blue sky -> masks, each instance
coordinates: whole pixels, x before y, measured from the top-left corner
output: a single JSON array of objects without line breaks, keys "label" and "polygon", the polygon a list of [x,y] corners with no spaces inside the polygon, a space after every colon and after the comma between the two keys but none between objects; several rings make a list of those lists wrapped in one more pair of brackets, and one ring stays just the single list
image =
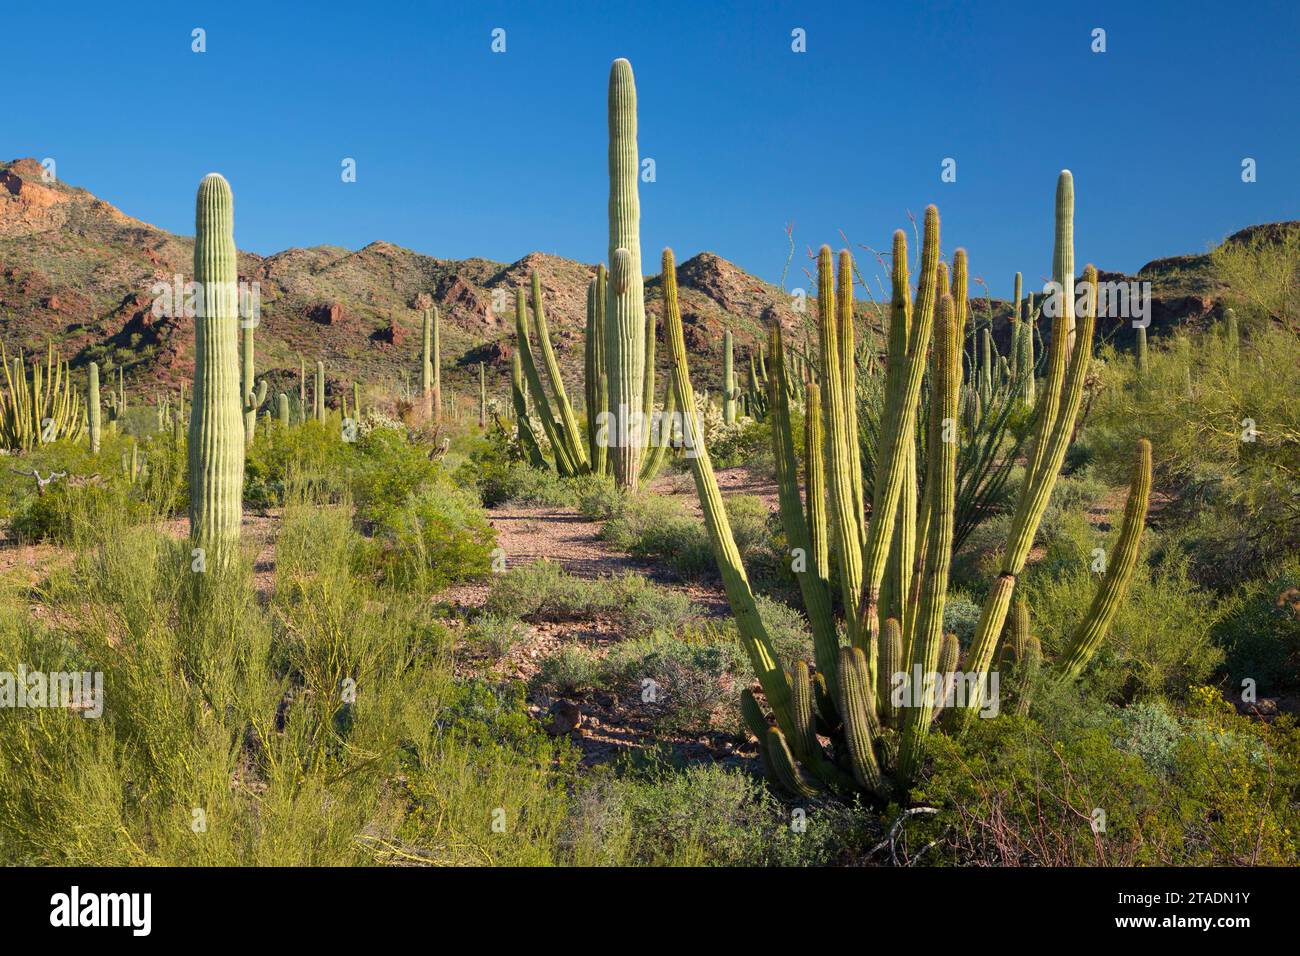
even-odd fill
[{"label": "blue sky", "polygon": [[[535,249],[593,262],[606,256],[606,82],[611,59],[629,57],[638,81],[641,154],[655,159],[657,182],[642,184],[642,240],[649,272],[666,244],[682,259],[708,248],[775,282],[786,259],[785,223],[795,222],[796,274],[808,246],[841,239],[887,249],[890,233],[931,201],[940,205],[945,250],[964,245],[995,294],[1007,294],[1017,268],[1035,285],[1050,271],[1052,199],[1056,172],[1068,166],[1076,179],[1078,260],[1129,271],[1158,256],[1198,251],[1248,223],[1300,217],[1300,134],[1293,105],[1300,87],[1300,6],[1292,2],[1056,4],[642,3],[541,4],[321,3],[26,4],[7,7],[0,51],[8,88],[0,156],[55,157],[59,176],[162,228],[192,233],[194,191],[204,173],[221,170],[235,189],[238,245],[265,254],[293,246],[333,244],[356,249],[379,238],[441,257],[483,256],[509,262]],[[1244,157],[1256,159],[1258,182],[1240,181]],[[357,160],[357,182],[340,181],[343,158]],[[206,30],[207,53],[191,52],[193,28]],[[940,182],[941,162],[957,161],[957,182]],[[1095,27],[1106,29],[1106,53],[1090,52]],[[491,52],[492,29],[506,30],[506,53]],[[807,53],[791,52],[794,28],[806,30]]]}]

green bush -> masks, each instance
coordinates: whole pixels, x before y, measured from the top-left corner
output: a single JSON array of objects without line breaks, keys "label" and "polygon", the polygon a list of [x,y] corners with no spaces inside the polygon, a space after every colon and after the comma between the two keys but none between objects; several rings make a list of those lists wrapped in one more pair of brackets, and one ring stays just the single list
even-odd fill
[{"label": "green bush", "polygon": [[1225,604],[1222,615],[1214,628],[1214,639],[1226,655],[1226,667],[1236,691],[1244,678],[1254,679],[1259,695],[1268,696],[1294,691],[1300,686],[1300,558],[1287,558],[1272,574],[1246,583]]}]

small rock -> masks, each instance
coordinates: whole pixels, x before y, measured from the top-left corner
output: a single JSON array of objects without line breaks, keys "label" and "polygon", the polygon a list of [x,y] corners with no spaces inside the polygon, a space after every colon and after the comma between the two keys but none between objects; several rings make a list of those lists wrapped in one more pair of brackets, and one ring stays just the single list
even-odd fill
[{"label": "small rock", "polygon": [[582,722],[582,714],[578,705],[572,701],[564,700],[558,700],[551,705],[549,712],[551,719],[543,726],[547,733],[557,736],[567,734],[579,728]]}]

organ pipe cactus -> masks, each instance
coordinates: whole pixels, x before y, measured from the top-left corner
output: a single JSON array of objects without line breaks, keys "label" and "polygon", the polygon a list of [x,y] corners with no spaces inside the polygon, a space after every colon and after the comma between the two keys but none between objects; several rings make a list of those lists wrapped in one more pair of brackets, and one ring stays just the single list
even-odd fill
[{"label": "organ pipe cactus", "polygon": [[585,392],[588,448],[593,471],[600,475],[610,473],[606,442],[601,435],[601,429],[606,425],[608,408],[608,384],[606,366],[605,325],[605,302],[607,279],[606,268],[602,263],[588,286],[587,295],[585,353]]},{"label": "organ pipe cactus", "polygon": [[479,405],[478,424],[480,429],[485,428],[487,423],[487,406],[485,365],[482,361],[478,363],[479,383]]},{"label": "organ pipe cactus", "polygon": [[519,443],[524,450],[533,466],[540,468],[546,467],[546,462],[531,426],[528,408],[527,383],[524,378],[519,354],[517,350],[511,357],[512,363],[511,394]]},{"label": "organ pipe cactus", "polygon": [[38,446],[62,439],[79,440],[85,428],[81,393],[72,387],[70,366],[58,357],[51,344],[43,365],[39,360],[32,359],[30,376],[26,373],[21,355],[10,361],[0,345],[0,364],[4,368],[5,388],[0,397],[0,446],[13,451],[28,451]]},{"label": "organ pipe cactus", "polygon": [[244,439],[239,372],[237,267],[233,227],[233,197],[224,177],[215,173],[207,175],[199,186],[196,203],[196,234],[194,250],[194,278],[204,305],[195,321],[195,370],[189,438],[189,511],[191,544],[205,554],[205,567],[223,563],[233,555],[240,533],[244,463]]},{"label": "organ pipe cactus", "polygon": [[562,424],[558,421],[538,373],[531,349],[528,309],[523,288],[516,291],[516,331],[517,349],[523,380],[532,396],[545,434],[554,456],[556,470],[562,476],[573,476],[578,474],[578,467],[572,456]]},{"label": "organ pipe cactus", "polygon": [[618,425],[609,429],[609,451],[616,485],[629,490],[637,488],[640,463],[643,380],[645,373],[645,315],[640,240],[636,92],[631,64],[625,59],[616,59],[611,66],[608,93],[609,238],[608,247],[611,274],[606,293],[605,338],[609,408]]},{"label": "organ pipe cactus", "polygon": [[[997,637],[1002,636],[1014,587],[1061,466],[1079,407],[1095,330],[1096,270],[1086,269],[1087,306],[1075,325],[1075,349],[1070,353],[1067,308],[1055,309],[1047,376],[1035,407],[1035,435],[999,575],[992,585],[963,668],[967,694],[952,697],[960,649],[954,636],[941,632],[956,506],[963,315],[938,270],[938,215],[932,207],[927,213],[916,301],[910,292],[905,234],[895,236],[883,412],[868,521],[852,497],[841,341],[843,302],[838,304],[829,248],[819,254],[820,379],[830,400],[822,406],[821,388],[809,387],[806,465],[807,496],[801,502],[788,402],[780,326],[770,328],[773,369],[769,393],[781,515],[813,635],[815,675],[800,661],[788,673],[778,665],[739,557],[700,431],[686,361],[671,251],[664,258],[666,332],[701,509],[741,638],[776,724],[769,725],[753,695],[742,698],[742,715],[757,737],[768,773],[779,786],[802,796],[826,790],[863,789],[881,800],[903,798],[924,756],[925,742],[941,710],[958,720],[983,702],[970,677],[987,675]],[[1076,677],[1100,643],[1135,565],[1149,487],[1149,448],[1143,441],[1120,540],[1093,607],[1058,666],[1060,680]],[[918,414],[916,394],[929,357],[925,478],[915,529],[915,583],[906,599],[891,602],[903,618],[886,614],[878,592],[887,557],[905,519],[899,496],[906,483],[907,449]],[[818,551],[815,541],[824,523],[839,562],[850,644],[841,647],[829,606],[829,581],[817,557],[802,563],[800,551]],[[818,489],[821,461],[826,464],[827,494]],[[824,497],[831,509],[827,520],[816,506]],[[1073,291],[1073,278],[1062,275],[1061,288]]]},{"label": "organ pipe cactus", "polygon": [[[552,409],[557,420],[557,430],[573,473],[578,474],[589,470],[586,448],[564,385],[560,367],[551,342],[544,306],[539,275],[535,270],[531,274],[531,289],[532,317],[554,399]],[[535,379],[540,389],[540,379],[535,368],[528,368],[534,361],[532,349],[521,344],[520,351],[521,359],[525,364],[524,371],[531,385]]]},{"label": "organ pipe cactus", "polygon": [[91,362],[88,369],[88,383],[87,408],[89,431],[89,443],[91,454],[98,454],[101,447],[101,430],[102,426],[100,394],[99,368],[97,363]]}]

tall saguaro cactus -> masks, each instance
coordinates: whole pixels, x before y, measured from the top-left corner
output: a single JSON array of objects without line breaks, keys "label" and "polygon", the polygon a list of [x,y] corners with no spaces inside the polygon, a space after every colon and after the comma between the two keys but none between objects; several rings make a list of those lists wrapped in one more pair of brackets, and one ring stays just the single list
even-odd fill
[{"label": "tall saguaro cactus", "polygon": [[323,421],[325,416],[325,377],[324,364],[322,360],[318,360],[316,364],[314,387],[314,418],[318,421]]},{"label": "tall saguaro cactus", "polygon": [[645,315],[640,240],[636,91],[631,64],[621,57],[612,64],[608,88],[609,239],[608,250],[612,273],[606,292],[605,340],[610,411],[616,416],[617,426],[608,430],[612,468],[618,487],[635,490],[638,483],[641,440],[643,377],[645,373]]},{"label": "tall saguaro cactus", "polygon": [[196,202],[196,234],[194,250],[194,278],[203,304],[195,323],[195,371],[189,437],[190,536],[192,545],[203,550],[206,567],[229,559],[239,541],[244,465],[244,439],[239,371],[237,263],[233,229],[233,198],[228,182],[219,174],[211,173],[200,182]]},{"label": "tall saguaro cactus", "polygon": [[431,306],[423,310],[421,393],[426,418],[431,418],[436,422],[440,422],[442,413],[441,389],[440,330],[440,315],[436,306]]},{"label": "tall saguaro cactus", "polygon": [[739,392],[735,384],[733,349],[733,337],[730,330],[725,330],[723,340],[723,419],[726,424],[735,424],[737,416],[737,400]]}]

